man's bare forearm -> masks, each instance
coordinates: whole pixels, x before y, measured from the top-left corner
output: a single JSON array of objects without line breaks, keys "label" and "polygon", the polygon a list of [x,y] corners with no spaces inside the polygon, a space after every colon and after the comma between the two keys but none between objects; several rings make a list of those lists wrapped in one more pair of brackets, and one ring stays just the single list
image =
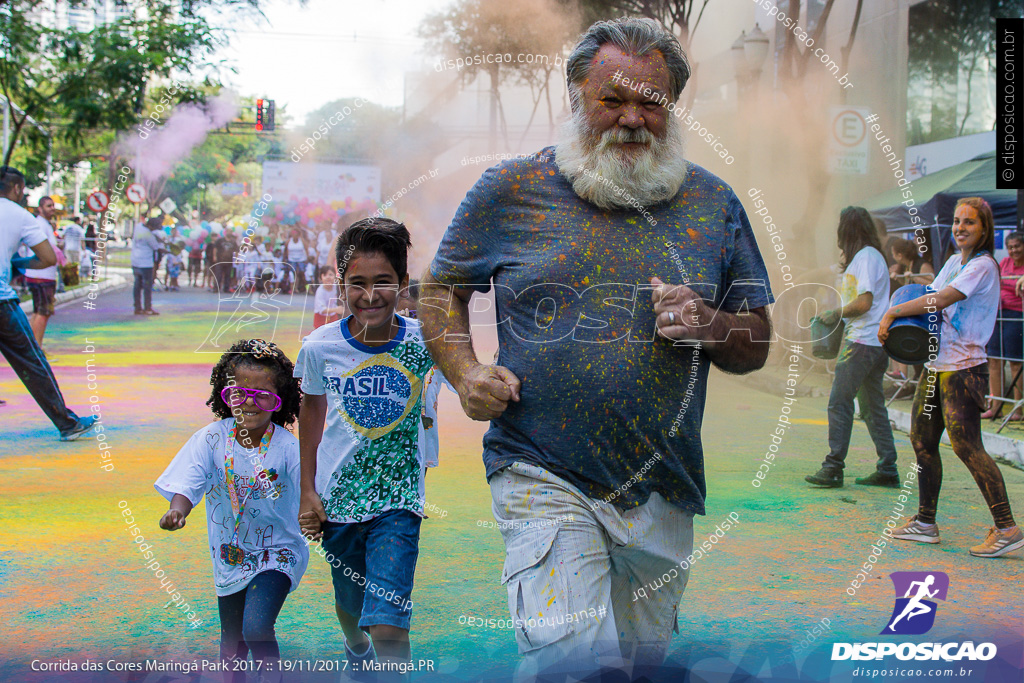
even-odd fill
[{"label": "man's bare forearm", "polygon": [[468,300],[463,300],[452,287],[437,282],[428,272],[422,280],[417,314],[421,322],[426,346],[435,362],[449,382],[461,393],[464,375],[468,369],[479,364],[473,349],[470,328]]},{"label": "man's bare forearm", "polygon": [[707,354],[712,363],[725,372],[735,374],[744,374],[763,368],[768,356],[771,336],[771,324],[765,309],[761,308],[742,315],[718,311],[714,318],[709,339],[722,341],[702,341],[702,348]]}]

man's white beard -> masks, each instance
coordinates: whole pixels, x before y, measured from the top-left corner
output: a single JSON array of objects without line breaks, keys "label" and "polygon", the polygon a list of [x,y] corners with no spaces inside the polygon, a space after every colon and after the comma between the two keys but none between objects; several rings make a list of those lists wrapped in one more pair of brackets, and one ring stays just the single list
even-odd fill
[{"label": "man's white beard", "polygon": [[[615,127],[598,136],[588,125],[581,110],[577,109],[563,127],[564,141],[556,146],[555,161],[561,173],[569,179],[577,195],[605,210],[631,207],[630,198],[647,207],[674,197],[684,182],[688,171],[686,162],[684,140],[679,122],[672,116],[668,117],[665,138],[659,139],[644,128],[632,130]],[[617,143],[640,142],[649,144],[639,152],[630,153],[617,149]]]}]

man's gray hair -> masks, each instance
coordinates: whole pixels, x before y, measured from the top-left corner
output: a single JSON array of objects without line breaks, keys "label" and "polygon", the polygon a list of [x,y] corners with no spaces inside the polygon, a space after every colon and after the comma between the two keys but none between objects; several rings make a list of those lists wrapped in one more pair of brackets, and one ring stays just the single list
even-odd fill
[{"label": "man's gray hair", "polygon": [[568,89],[573,110],[579,105],[580,86],[588,77],[592,60],[604,44],[611,43],[627,54],[642,56],[658,51],[666,61],[670,77],[671,101],[677,100],[692,72],[686,56],[677,38],[653,19],[636,17],[623,17],[615,20],[597,22],[590,26],[574,47],[568,59],[566,72]]}]

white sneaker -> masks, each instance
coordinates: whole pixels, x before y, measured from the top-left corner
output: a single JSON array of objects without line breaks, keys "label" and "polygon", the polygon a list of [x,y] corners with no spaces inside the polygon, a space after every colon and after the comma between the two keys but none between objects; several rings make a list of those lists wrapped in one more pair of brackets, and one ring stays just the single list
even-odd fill
[{"label": "white sneaker", "polygon": [[903,526],[895,530],[891,537],[902,540],[909,540],[924,543],[936,544],[940,543],[939,533],[937,524],[926,527],[919,522],[916,514]]}]

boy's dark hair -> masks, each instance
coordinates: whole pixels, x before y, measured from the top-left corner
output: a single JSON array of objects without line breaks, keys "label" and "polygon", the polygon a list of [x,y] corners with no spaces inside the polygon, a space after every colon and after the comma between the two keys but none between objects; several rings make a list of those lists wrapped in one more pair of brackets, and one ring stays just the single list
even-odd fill
[{"label": "boy's dark hair", "polygon": [[378,217],[368,217],[352,224],[339,236],[336,247],[336,255],[340,278],[343,282],[348,264],[356,254],[383,254],[394,269],[400,281],[408,274],[408,250],[411,246],[410,234],[405,225],[388,218]]},{"label": "boy's dark hair", "polygon": [[27,184],[25,178],[21,171],[13,167],[7,166],[0,166],[0,193],[5,193],[14,187]]},{"label": "boy's dark hair", "polygon": [[326,265],[322,266],[318,269],[318,277],[322,277],[326,274],[332,271],[332,267]]},{"label": "boy's dark hair", "polygon": [[298,380],[293,377],[294,365],[276,344],[260,339],[249,339],[236,341],[223,355],[213,369],[210,382],[213,387],[211,395],[206,403],[218,417],[225,419],[233,416],[232,409],[221,398],[221,391],[230,384],[228,377],[234,375],[236,369],[241,366],[259,367],[270,370],[273,374],[276,392],[281,398],[281,406],[272,416],[272,422],[287,427],[296,421],[300,407],[301,397]]}]

